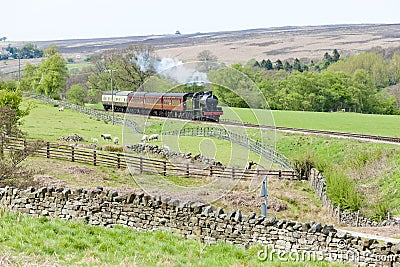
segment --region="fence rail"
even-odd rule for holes
[[[281,179],[296,180],[300,179],[293,170],[274,170],[252,169],[248,170],[242,168],[199,165],[188,163],[175,163],[159,159],[151,159],[133,155],[128,153],[121,153],[102,151],[77,147],[69,145],[50,142],[44,142],[33,154],[44,158],[66,160],[74,162],[87,163],[97,166],[103,166],[121,168],[129,168],[133,173],[140,174],[146,173],[159,174],[166,176],[177,176],[191,178],[204,178],[208,177],[213,178],[240,179],[250,180],[257,176],[264,176],[275,177]],[[29,141],[22,139],[11,139],[8,145],[7,149],[18,150],[26,150],[29,145]]]
[[[220,127],[196,127],[192,128],[183,128],[179,130],[174,130],[161,133],[164,135],[172,135],[195,136],[203,136],[214,137],[220,139],[226,140],[240,145],[260,155],[284,169],[293,170],[292,164],[290,160],[286,157],[273,149],[257,141],[251,139],[246,136],[238,134]]]

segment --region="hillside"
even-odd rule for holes
[[[361,25],[335,25],[292,27],[282,27],[220,32],[184,34],[177,35],[173,34],[165,35],[136,36],[116,38],[88,39],[74,40],[61,40],[42,42],[37,42],[38,46],[45,47],[51,44],[55,44],[60,47],[60,51],[65,54],[89,54],[110,48],[121,48],[140,43],[150,44],[154,46],[161,57],[176,57],[184,61],[196,59],[197,54],[206,49],[212,51],[220,61],[230,64],[236,62],[244,62],[252,58],[260,59],[269,57],[271,60],[303,57],[320,59],[325,52],[335,48],[345,55],[367,50],[373,47],[380,46],[384,48],[398,46],[400,39],[400,24],[382,25],[359,24]]]

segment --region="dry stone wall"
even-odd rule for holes
[[[371,219],[360,216],[359,212],[349,212],[341,210],[339,206],[335,207],[331,201],[328,198],[326,191],[326,180],[320,172],[316,169],[312,169],[308,178],[308,179],[315,191],[317,195],[322,202],[324,206],[328,208],[332,216],[336,217],[339,224],[343,224],[352,227],[368,227],[387,226],[400,227],[400,220],[397,220],[390,218],[381,222],[377,222]]]
[[[206,244],[210,244],[222,241],[247,247],[253,244],[263,244],[265,250],[258,253],[255,257],[263,258],[271,251],[281,253],[295,252],[295,255],[315,255],[320,259],[336,261],[346,261],[357,265],[386,266],[400,266],[400,244],[383,243],[373,239],[362,239],[337,230],[331,225],[322,225],[318,223],[303,223],[258,216],[254,213],[244,216],[238,209],[226,213],[221,209],[199,203],[188,202],[182,203],[176,200],[153,197],[143,194],[134,194],[120,195],[115,191],[106,191],[101,188],[90,190],[81,189],[72,191],[66,188],[46,188],[21,190],[16,188],[7,187],[0,189],[0,204],[14,211],[39,216],[57,217],[64,219],[83,220],[92,225],[99,225],[109,227],[116,225],[123,225],[138,230],[168,230],[184,236],[198,239]]]

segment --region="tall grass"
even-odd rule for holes
[[[257,256],[257,252],[263,247],[253,246],[247,249],[224,243],[218,243],[214,245],[209,245],[193,239],[184,239],[166,231],[144,232],[137,232],[129,228],[117,226],[111,229],[98,226],[91,226],[81,222],[71,221],[65,221],[57,219],[50,220],[45,217],[38,218],[9,212],[3,212],[0,218],[0,262],[18,266],[25,266],[34,263],[38,265],[87,266],[283,266],[332,266],[326,262],[282,263],[275,258],[273,262],[269,261],[260,261]]]
[[[359,209],[362,203],[362,198],[356,188],[356,183],[343,173],[339,167],[334,169],[329,169],[323,174],[326,178],[327,186],[327,193],[330,200],[336,205],[340,205],[341,209],[347,209],[345,210],[355,211]]]

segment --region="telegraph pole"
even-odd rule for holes
[[[110,76],[111,93],[112,95],[111,94],[112,110],[112,123],[114,126],[114,100],[113,83],[113,72],[117,71],[117,69],[108,69],[105,71],[110,72],[111,75]]]

